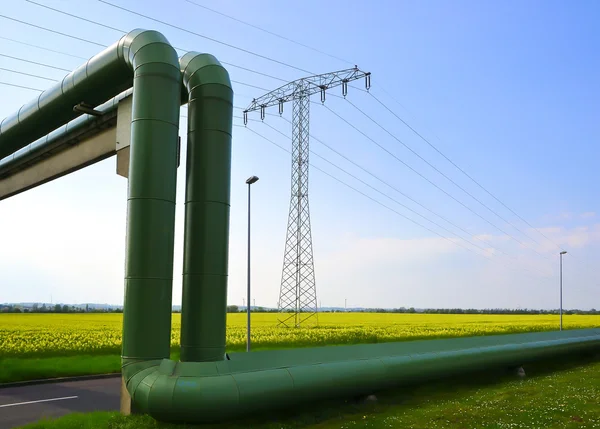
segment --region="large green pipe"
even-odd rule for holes
[[[60,127],[48,134],[23,147],[12,154],[0,160],[0,177],[18,165],[25,162],[30,162],[37,158],[42,157],[52,146],[56,142],[88,126],[92,126],[97,120],[96,116],[88,114],[84,114]],[[105,115],[108,114],[114,114],[118,107],[119,101],[131,95],[133,89],[129,89],[93,109]]]
[[[213,55],[190,52],[181,58],[180,63],[184,86],[188,100],[188,121],[183,274],[183,285],[181,335],[181,361],[214,361],[223,359],[225,352],[229,226],[233,93],[228,73]]]
[[[123,336],[123,365],[141,360],[167,358],[170,352],[171,301],[172,285],[178,130],[181,98],[181,73],[176,52],[163,35],[157,32],[137,29],[131,32],[69,74],[60,82],[0,122],[0,159],[11,154],[78,116],[73,107],[82,102],[94,107],[133,86],[129,184],[128,194],[127,239]]]
[[[142,360],[168,358],[170,354],[174,236],[176,191],[177,153],[181,96],[181,74],[176,51],[163,36],[155,32],[144,32],[131,39],[130,43],[124,42],[123,55],[128,57],[134,71],[132,108],[126,255],[122,361],[124,366]]]
[[[141,362],[126,369],[129,389],[140,412],[145,412],[160,420],[179,422],[202,423],[222,421],[240,417],[259,411],[268,411],[323,399],[373,393],[378,390],[435,378],[480,370],[516,366],[539,360],[600,350],[600,329],[564,331],[389,343],[231,354],[231,359],[217,362],[176,362],[169,360]]]
[[[131,87],[133,75],[132,65],[128,50],[131,42],[137,35],[145,33],[141,30],[135,30],[122,37],[118,42],[110,46],[64,77],[61,82],[57,83],[23,106],[15,113],[3,119],[0,123],[0,159],[10,155],[37,139],[47,134],[82,114],[73,111],[73,107],[82,102],[93,106],[97,106]]]

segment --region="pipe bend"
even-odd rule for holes
[[[205,85],[221,85],[233,93],[230,78],[228,72],[214,56],[210,54],[194,52],[189,52],[180,58],[180,65],[183,87],[182,102],[187,102],[193,98],[191,95],[195,88]]]

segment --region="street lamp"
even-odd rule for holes
[[[250,262],[251,258],[251,234],[250,227],[251,213],[250,209],[251,195],[251,185],[257,182],[260,179],[256,176],[251,176],[246,180],[246,184],[248,184],[248,243],[247,266],[247,335],[247,342],[246,351],[249,352],[251,343],[251,311],[250,307],[251,299],[251,266]]]
[[[563,289],[562,282],[562,259],[563,255],[567,253],[567,251],[561,251],[560,254],[560,330],[562,331],[563,322],[562,321],[562,287]]]

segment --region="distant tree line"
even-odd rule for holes
[[[59,304],[51,305],[42,304],[41,306],[37,304],[34,304],[30,307],[26,307],[15,305],[0,305],[0,312],[5,313],[122,313],[122,308],[90,308],[88,304],[84,307],[64,305]]]
[[[486,314],[490,315],[494,314],[513,315],[559,315],[559,309],[548,310],[530,309],[463,309],[459,308],[437,309],[432,308],[428,309],[417,310],[413,307],[407,308],[402,307],[391,309],[378,308],[364,309],[335,309],[319,310],[323,313],[341,313],[345,312],[362,313],[409,313],[432,314]],[[54,304],[56,305],[36,304],[31,307],[24,307],[16,305],[0,305],[0,312],[5,313],[123,313],[122,308],[90,308],[87,304],[85,307]],[[600,311],[593,308],[590,310],[581,310],[577,309],[563,310],[563,314],[568,315],[600,315]],[[252,313],[275,313],[280,312],[276,309],[258,306],[251,309]],[[247,308],[234,305],[227,306],[227,313],[234,313],[245,312]],[[179,313],[182,311],[178,309],[174,313]]]
[[[432,308],[420,310],[418,311],[411,307],[412,308],[382,309],[383,308],[367,309],[361,310],[361,312],[386,313],[410,313],[433,314],[489,314],[520,315],[550,315],[559,314],[559,309],[546,310],[534,309],[504,309],[500,308],[492,309],[463,309],[459,308],[437,309],[432,309]],[[600,311],[593,308],[590,310],[585,310],[573,309],[567,310],[563,309],[563,314],[570,315],[600,315]]]

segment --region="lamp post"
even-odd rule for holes
[[[247,270],[247,341],[246,351],[249,352],[251,344],[251,305],[250,307],[251,299],[251,263],[250,265],[251,257],[251,233],[250,229],[251,213],[250,209],[251,205],[251,185],[257,182],[260,179],[256,176],[251,176],[246,180],[246,184],[248,184],[248,237]]]
[[[563,296],[562,298],[563,293],[562,291],[563,287],[562,272],[562,259],[563,255],[567,253],[567,251],[561,251],[560,254],[560,331],[562,331],[563,322],[562,319],[562,312],[563,314],[562,306]]]

